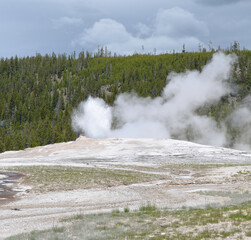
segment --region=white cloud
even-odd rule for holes
[[[135,28],[137,31],[138,32],[138,36],[143,36],[141,37],[149,35],[151,32],[152,31],[151,28],[146,25],[142,23],[138,23],[135,27]]]
[[[125,28],[122,24],[111,19],[101,19],[92,26],[91,28],[85,29],[83,33],[80,38],[80,44],[83,45],[97,43],[101,45],[106,45],[119,42],[125,42],[129,41],[131,37],[130,33],[127,32]]]
[[[176,38],[185,37],[192,37],[208,35],[209,31],[205,23],[204,22],[197,19],[195,17],[192,13],[181,8],[175,7],[176,8],[166,9],[160,9],[157,14],[156,19],[156,23],[155,30],[154,34],[163,36],[163,35]]]
[[[79,45],[84,48],[95,50],[99,46],[107,46],[109,50],[122,54],[132,54],[136,52],[141,52],[142,46],[144,46],[145,52],[152,52],[156,48],[158,53],[175,50],[181,51],[182,46],[185,42],[187,50],[195,49],[201,41],[199,39],[200,36],[208,35],[208,29],[205,23],[196,19],[190,12],[180,8],[173,8],[166,10],[162,9],[158,11],[152,28],[140,23],[139,22],[136,26],[138,33],[136,37],[131,33],[127,31],[126,27],[123,24],[112,19],[102,19],[94,23],[92,27],[86,28],[80,36],[72,42],[73,46]]]
[[[62,18],[54,19],[52,20],[53,26],[56,28],[60,28],[64,27],[68,25],[69,26],[79,26],[83,24],[83,20],[81,18],[69,17],[60,17]]]
[[[230,43],[236,40],[243,46],[249,49],[251,48],[251,28],[249,27],[251,19],[250,11],[251,7],[251,0],[193,0],[189,1],[175,0],[156,0],[152,1],[140,0],[105,0],[47,0],[41,1],[27,0],[19,1],[11,0],[9,1],[1,1],[0,27],[1,31],[0,46],[1,57],[34,55],[37,51],[43,54],[53,52],[60,53],[65,52],[70,54],[74,51],[81,51],[84,43],[84,50],[93,51],[102,41],[102,36],[98,35],[98,39],[91,43],[81,42],[81,38],[84,38],[85,30],[90,29],[102,19],[112,19],[123,26],[124,30],[130,37],[130,44],[123,43],[121,47],[119,45],[119,41],[110,44],[113,45],[123,48],[127,47],[132,54],[135,50],[142,51],[142,44],[149,46],[150,52],[156,47],[158,52],[175,49],[181,49],[184,42],[186,45],[186,49],[195,51],[198,50],[198,44],[199,40],[207,44],[211,40],[215,49],[220,45],[223,48],[229,47]],[[74,38],[75,45],[69,45]],[[211,33],[207,35],[209,27]],[[187,32],[185,26],[189,27]]]

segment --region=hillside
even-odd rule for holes
[[[90,96],[102,98],[108,104],[112,105],[117,95],[121,93],[134,91],[141,97],[159,97],[168,81],[167,77],[172,72],[180,73],[186,70],[196,70],[201,71],[203,66],[211,59],[214,52],[186,53],[178,53],[157,55],[109,56],[107,52],[101,51],[93,55],[88,52],[81,52],[78,57],[74,54],[68,56],[64,54],[58,55],[53,54],[42,56],[38,54],[33,57],[1,59],[0,67],[0,151],[16,150],[58,142],[74,140],[77,136],[71,128],[71,112],[81,101],[85,100]],[[233,49],[225,54],[235,53],[238,57],[238,61],[234,66],[231,76],[227,81],[234,86],[234,91],[223,97],[218,103],[198,109],[196,110],[202,115],[209,115],[215,119],[218,124],[226,120],[227,116],[232,112],[236,105],[240,104],[251,91],[251,51]],[[229,125],[227,131],[229,135],[228,146],[233,146],[237,139],[240,129]]]

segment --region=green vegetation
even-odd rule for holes
[[[130,212],[130,210],[127,206],[125,209],[124,207],[124,212],[126,213]]]
[[[144,212],[149,212],[156,211],[157,207],[154,205],[152,205],[149,201],[147,204],[140,207],[139,211]]]
[[[82,215],[82,217],[62,219],[62,223],[68,223],[68,226],[53,227],[52,229],[44,231],[35,231],[8,238],[10,240],[37,239],[93,239],[153,239],[157,240],[164,239],[178,239],[182,240],[189,239],[195,240],[204,239],[224,239],[228,237],[232,239],[244,239],[251,234],[251,225],[250,227],[251,216],[248,212],[251,207],[251,201],[239,206],[234,206],[215,208],[179,210],[173,211],[165,209],[159,209],[149,203],[141,207],[138,211],[125,212],[114,211],[111,213],[102,214]]]
[[[183,72],[187,69],[192,70],[196,69],[200,71],[205,64],[210,60],[214,52],[204,52],[192,53],[188,52],[158,55],[141,55],[109,57],[102,50],[98,53],[93,55],[88,52],[81,52],[77,58],[75,53],[69,56],[62,54],[53,54],[43,56],[39,54],[33,57],[26,57],[22,58],[14,57],[7,59],[1,58],[0,63],[0,151],[15,150],[58,142],[73,140],[78,136],[72,130],[70,116],[72,109],[89,96],[99,97],[104,99],[108,104],[112,104],[119,93],[134,91],[140,96],[144,97],[148,96],[155,97],[160,95],[167,82],[167,76],[172,72]],[[239,58],[239,62],[235,64],[234,69],[229,81],[239,86],[235,96],[224,96],[219,103],[198,110],[198,112],[212,116],[219,122],[231,113],[236,102],[240,102],[246,95],[250,93],[251,85],[251,51],[245,50],[241,51],[237,48],[232,48],[228,53],[235,52]],[[238,129],[233,129],[228,125],[229,141],[230,146],[238,137]]]
[[[251,164],[246,163],[248,164],[220,163],[207,163],[181,162],[176,163],[174,162],[154,162],[152,166],[145,166],[127,165],[125,164],[121,165],[117,165],[115,166],[120,168],[127,169],[132,169],[140,171],[145,171],[164,172],[173,170],[176,172],[181,172],[187,170],[202,170],[225,167],[245,166],[250,166]],[[246,172],[244,173],[248,172],[250,171],[244,171]]]
[[[248,179],[251,179],[251,171],[241,171],[237,172],[238,173],[234,176],[236,177],[240,177],[240,176],[244,177]]]
[[[243,192],[237,191],[233,192],[227,191],[200,191],[197,193],[207,196],[216,196],[229,198],[229,201],[224,204],[227,205],[234,205],[241,204],[241,203],[249,201],[251,198],[251,192],[247,191]]]
[[[82,214],[77,214],[73,216],[73,217],[65,219],[62,219],[62,222],[69,222],[70,220],[70,222],[79,220],[83,220],[84,219],[84,215]]]
[[[119,170],[114,170],[98,168],[92,168],[53,166],[26,166],[24,167],[16,167],[5,169],[3,170],[13,171],[17,171],[26,174],[27,176],[24,181],[24,184],[27,185],[32,186],[32,191],[35,192],[60,191],[61,190],[86,189],[96,187],[109,187],[121,185],[128,185],[134,183],[145,182],[163,179],[165,179],[169,176],[143,173],[133,171]]]

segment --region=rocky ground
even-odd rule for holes
[[[90,139],[82,137],[73,142],[62,143],[28,149],[21,151],[0,153],[0,187],[0,209],[0,239],[17,234],[27,232],[60,226],[65,223],[59,221],[64,217],[69,217],[79,213],[83,214],[101,212],[108,212],[114,209],[137,209],[148,201],[159,207],[166,207],[172,209],[180,209],[184,207],[200,207],[236,204],[247,201],[251,199],[251,152],[245,152],[231,149],[219,148],[181,141],[166,139]],[[19,178],[13,179],[6,184],[7,172],[22,173]],[[6,199],[3,193],[6,188],[15,193],[14,199]]]

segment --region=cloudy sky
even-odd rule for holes
[[[98,47],[107,46],[108,50],[121,54],[145,53],[152,52],[156,49],[157,53],[180,51],[184,43],[187,51],[197,51],[199,44],[208,49],[211,44],[215,49],[220,45],[223,49],[231,45],[234,41],[238,41],[243,48],[251,49],[251,0],[246,0],[0,0],[0,57],[21,56],[50,53],[67,53],[78,52],[82,50],[95,51]]]

